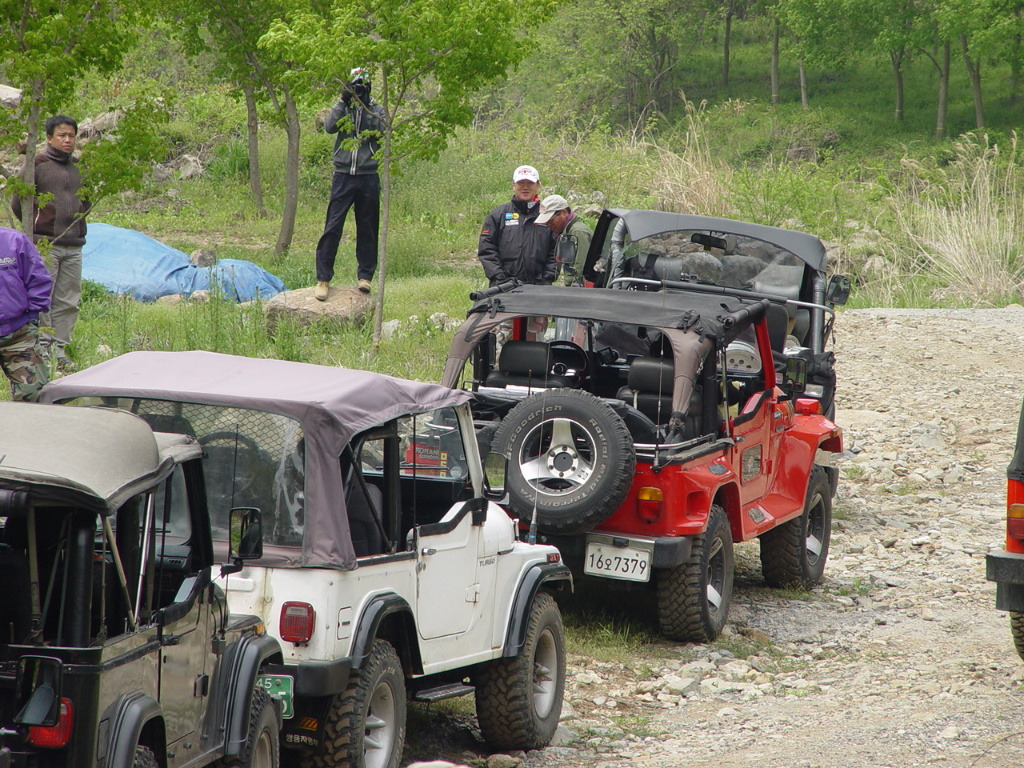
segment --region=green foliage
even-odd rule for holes
[[[215,147],[213,157],[210,162],[207,170],[212,181],[222,181],[228,179],[247,180],[249,172],[249,161],[247,144],[240,139],[232,139]]]

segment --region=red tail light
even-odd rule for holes
[[[280,636],[282,640],[294,643],[307,643],[312,636],[315,622],[315,612],[311,604],[303,602],[286,602],[282,607],[280,617]]]
[[[660,488],[653,487],[643,487],[638,490],[637,495],[637,514],[640,519],[647,523],[652,523],[656,522],[661,518],[664,499],[664,495]]]
[[[60,711],[58,723],[53,726],[31,726],[29,730],[28,741],[37,747],[52,748],[61,748],[66,746],[71,737],[73,726],[73,706],[71,700],[67,698],[62,698],[60,704]]]
[[[1011,503],[1007,509],[1007,534],[1011,537],[1020,540],[1024,540],[1024,504],[1018,503]]]

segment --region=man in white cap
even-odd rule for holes
[[[314,297],[322,302],[328,298],[329,286],[334,274],[334,264],[345,221],[350,208],[354,207],[356,232],[357,288],[369,294],[378,259],[379,214],[380,192],[377,156],[385,119],[383,108],[371,98],[371,83],[365,69],[355,68],[350,71],[350,81],[345,85],[341,98],[324,121],[326,133],[338,133],[333,154],[334,171],[324,231],[316,247],[316,270],[317,284],[314,290]]]
[[[546,226],[556,237],[555,249],[556,261],[561,269],[564,284],[568,286],[584,284],[581,271],[592,240],[592,232],[587,224],[571,210],[565,198],[559,195],[550,195],[540,203],[540,212],[534,224]]]
[[[540,210],[538,192],[540,188],[539,174],[533,166],[524,165],[516,168],[513,174],[513,195],[511,201],[492,210],[484,221],[479,239],[478,256],[491,287],[513,279],[525,284],[551,285],[559,271],[554,252],[554,234],[549,230],[534,225]]]

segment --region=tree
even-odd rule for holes
[[[0,57],[7,81],[23,90],[23,96],[17,111],[0,115],[0,131],[8,140],[25,138],[28,161],[24,164],[19,191],[27,195],[34,194],[35,166],[31,159],[42,133],[42,124],[47,114],[57,112],[73,93],[77,80],[90,72],[109,72],[118,67],[135,33],[133,24],[139,20],[137,6],[120,6],[113,0],[0,0]],[[22,229],[30,234],[32,230],[31,205],[24,205]]]
[[[339,94],[350,68],[357,65],[370,68],[376,95],[386,114],[380,161],[382,189],[381,233],[373,336],[375,347],[380,341],[385,293],[392,165],[407,159],[435,158],[453,130],[471,122],[470,96],[482,86],[501,77],[529,52],[525,32],[552,14],[555,0],[526,4],[510,0],[326,0],[315,8],[303,5],[293,8],[290,15],[275,22],[259,44],[292,67],[282,76],[293,88],[305,90],[328,84]]]
[[[297,103],[299,92],[306,93],[305,81],[284,77],[290,64],[265,48],[260,48],[258,42],[273,22],[283,17],[290,9],[286,3],[272,0],[171,0],[164,8],[166,13],[174,18],[187,53],[194,54],[207,50],[215,56],[216,74],[230,82],[246,103],[250,190],[260,215],[265,215],[258,150],[259,104],[268,105],[273,116],[285,130],[287,141],[285,168],[285,191],[281,225],[274,251],[279,256],[288,250],[293,236],[298,203],[299,156],[301,132]]]

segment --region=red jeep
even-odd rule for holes
[[[842,450],[842,432],[829,418],[835,385],[832,353],[822,349],[831,332],[832,305],[715,284],[690,276],[684,281],[626,275],[618,278],[619,289],[504,285],[481,292],[451,347],[442,383],[450,387],[465,385],[475,391],[474,416],[480,448],[505,454],[510,460],[507,488],[511,509],[531,536],[558,545],[571,568],[588,576],[653,584],[657,591],[659,624],[666,637],[706,642],[718,636],[727,618],[733,585],[733,543],[760,538],[762,571],[768,585],[809,587],[822,579],[830,539],[831,503],[838,477],[830,456]],[[787,244],[811,235],[733,223]],[[718,234],[690,239],[697,229],[685,230],[686,242],[726,242]],[[657,214],[691,224],[704,218]],[[795,326],[799,311],[810,316],[802,331]],[[835,304],[845,300],[842,289],[828,291]]]

